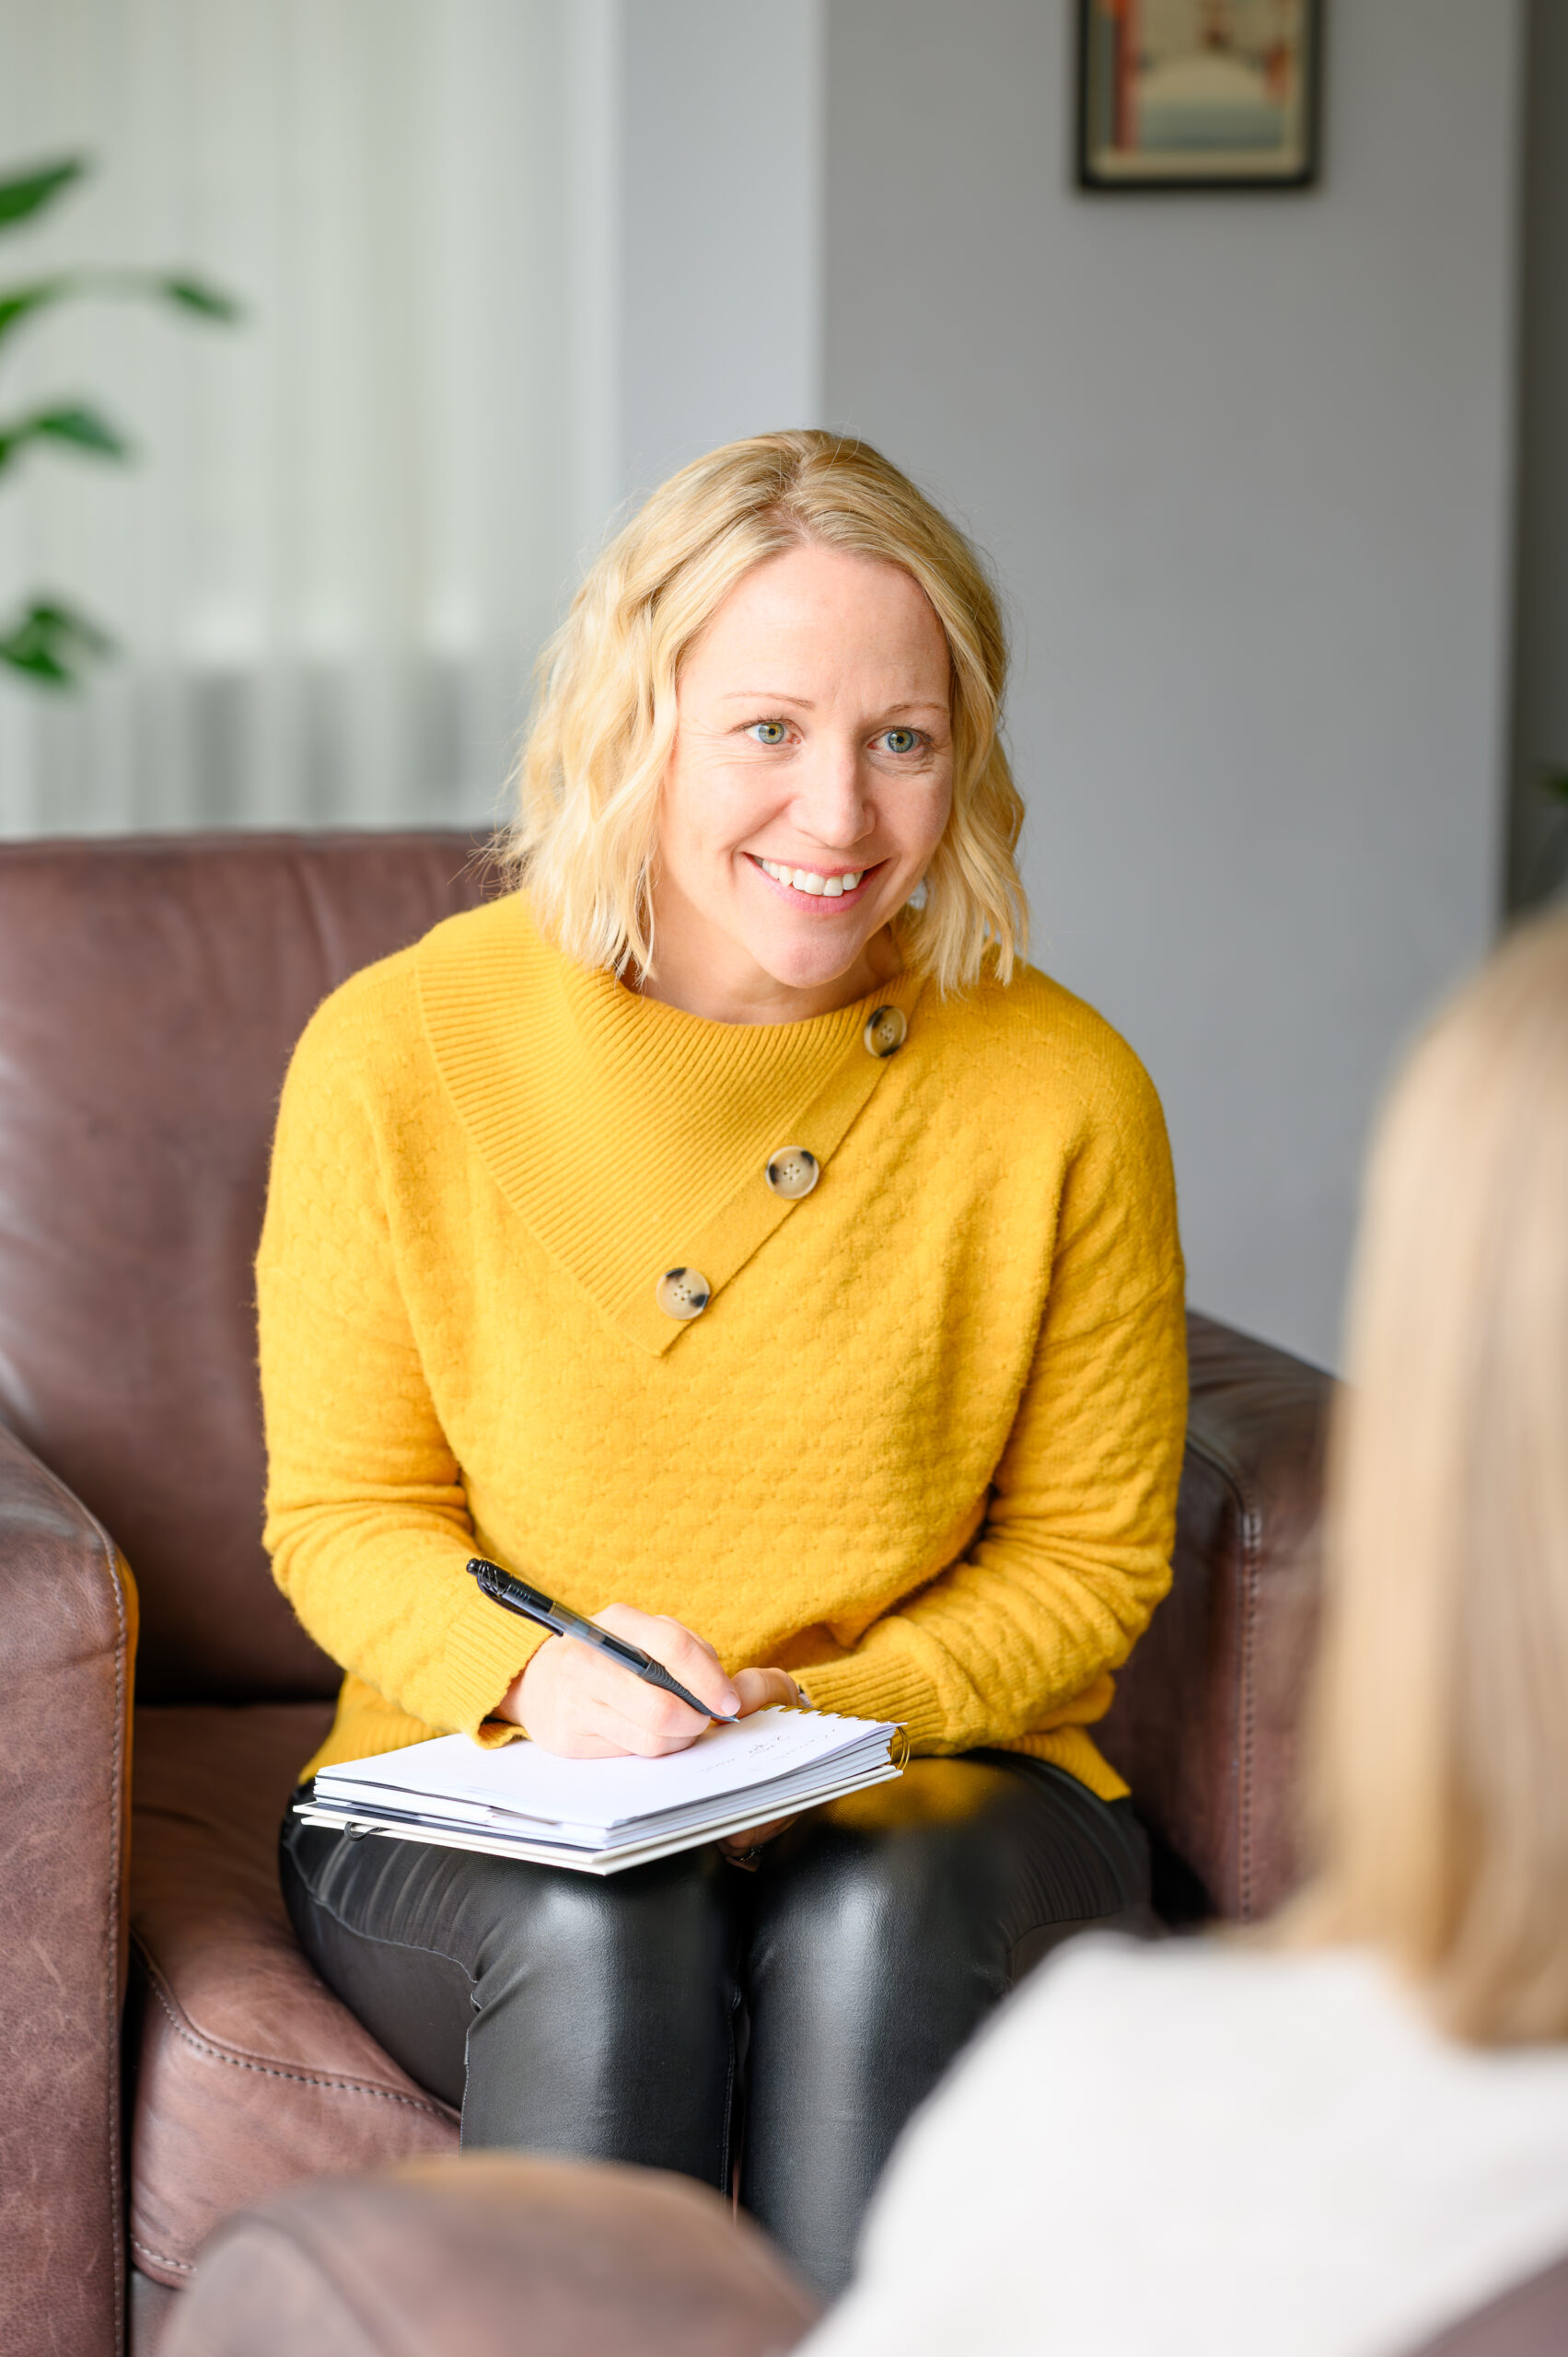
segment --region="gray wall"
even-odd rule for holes
[[[1026,852],[1042,962],[1104,1009],[1142,1052],[1164,1095],[1173,1132],[1194,1302],[1322,1360],[1334,1358],[1360,1153],[1378,1084],[1415,1017],[1491,937],[1499,889],[1511,433],[1517,20],[1512,0],[1339,0],[1330,26],[1326,185],[1310,196],[1081,198],[1070,190],[1070,37],[1064,0],[830,0],[827,22],[827,415],[881,444],[962,515],[993,555],[1012,607],[1019,658],[1010,737],[1029,813]]]
[[[623,494],[644,493],[689,459],[734,437],[819,420],[821,374],[822,0],[621,0],[621,245],[620,487]]]

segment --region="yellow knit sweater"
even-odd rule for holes
[[[258,1274],[270,1476],[266,1538],[277,1578],[307,1629],[346,1672],[333,1731],[311,1768],[458,1730],[494,1742],[512,1732],[486,1720],[542,1637],[482,1597],[464,1568],[476,1548],[588,1614],[617,1599],[679,1618],[712,1642],[728,1668],[775,1662],[800,1674],[819,1708],[901,1720],[926,1753],[1005,1744],[1062,1765],[1107,1798],[1125,1790],[1085,1731],[1107,1709],[1117,1667],[1166,1589],[1184,1421],[1183,1288],[1168,1153],[1156,1097],[1131,1051],[1094,1013],[1032,969],[948,1000],[907,974],[868,1002],[798,1025],[728,1027],[684,1015],[575,966],[541,940],[517,894],[442,923],[418,945],[354,977],[319,1008],[297,1048],[284,1092]],[[764,1181],[771,1155],[803,1145],[822,1166],[813,1191],[787,1202]],[[713,1297],[690,1322],[667,1316],[655,1290],[670,1267],[700,1271]],[[879,1003],[906,1016],[904,1044],[879,1058],[863,1036]]]

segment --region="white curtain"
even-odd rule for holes
[[[0,236],[0,286],[82,263],[178,268],[217,281],[247,307],[239,326],[210,325],[145,303],[93,301],[45,315],[0,344],[0,421],[56,397],[89,398],[124,426],[139,450],[134,470],[40,449],[0,479],[0,615],[47,589],[90,611],[119,645],[79,695],[47,694],[0,668],[0,834],[205,825],[478,820],[499,811],[533,656],[600,533],[613,493],[613,17],[609,0],[0,0],[0,177],[68,153],[92,157],[92,179],[30,226]]]

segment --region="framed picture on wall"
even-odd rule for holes
[[[1098,192],[1306,188],[1317,180],[1323,0],[1080,0],[1077,75],[1077,168],[1079,186]]]

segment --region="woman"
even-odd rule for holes
[[[464,1566],[476,1547],[651,1651],[715,1714],[790,1702],[904,1722],[921,1759],[886,1803],[879,1794],[610,1879],[285,1825],[283,1881],[299,1936],[327,1980],[418,2080],[461,2107],[465,2141],[645,2162],[730,2184],[824,2288],[842,2282],[858,2216],[900,2122],[1025,1963],[1069,1925],[1135,1916],[1147,1898],[1144,1838],[1088,1731],[1166,1585],[1184,1413],[1182,1279],[1167,1145],[1156,1097],[1130,1051],[1092,1012],[1021,963],[1025,909],[1013,854],[1021,811],[998,737],[1006,652],[995,601],[971,550],[899,472],[865,446],[799,432],[730,446],[659,491],[589,574],[552,654],[525,762],[515,891],[349,981],[319,1011],[296,1053],[281,1110],[259,1276],[273,1567],[304,1624],[347,1673],[321,1765],[454,1731],[583,1756],[680,1749],[708,1721],[587,1649],[530,1630],[481,1596]]]
[[[1309,1786],[1321,1868],[1307,1893],[1261,1941],[1198,1941],[1149,1949],[1090,1940],[1023,1992],[910,2134],[873,2212],[858,2286],[809,2346],[810,2357],[905,2357],[954,2349],[1173,2357],[1384,2357],[1411,2349],[1568,2252],[1568,918],[1517,937],[1431,1032],[1395,1094],[1373,1162],[1350,1323],[1353,1390],[1343,1398],[1331,1487],[1330,1603]],[[1075,2128],[1060,2139],[1037,2131],[1046,2096]]]

